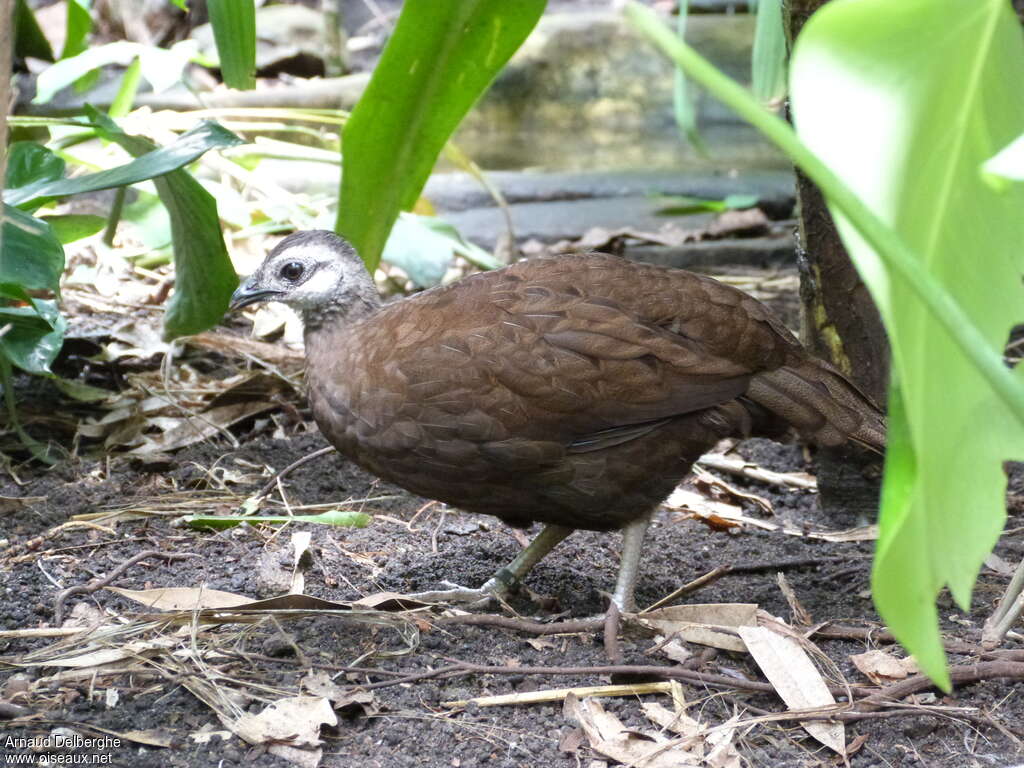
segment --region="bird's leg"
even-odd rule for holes
[[[621,614],[635,611],[635,600],[634,591],[642,550],[644,538],[653,516],[653,509],[639,518],[631,522],[623,528],[623,544],[619,571],[615,589],[612,599]]]
[[[509,593],[513,585],[525,577],[530,570],[558,544],[571,533],[574,529],[557,525],[547,525],[538,535],[512,562],[500,569],[480,587],[475,589],[455,586],[449,589],[429,591],[411,594],[408,597],[426,602],[485,602],[494,597],[500,597]]]

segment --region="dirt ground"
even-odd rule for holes
[[[437,613],[425,613],[412,622],[364,623],[342,615],[266,620],[249,625],[202,626],[175,636],[176,655],[147,667],[143,653],[114,664],[114,672],[76,677],[25,657],[60,639],[0,635],[0,755],[29,754],[23,740],[71,727],[92,738],[132,731],[162,738],[162,747],[131,741],[103,750],[107,764],[144,768],[172,766],[285,766],[288,762],[225,732],[208,702],[196,696],[198,676],[239,692],[229,697],[238,712],[261,712],[269,702],[294,693],[310,669],[324,671],[346,690],[377,683],[371,698],[341,706],[337,726],[323,728],[323,766],[562,766],[576,768],[600,759],[558,703],[449,707],[441,703],[495,694],[608,684],[609,675],[534,673],[530,667],[598,667],[610,664],[600,631],[542,637],[508,628],[436,622]],[[437,587],[444,580],[476,586],[521,549],[520,537],[495,519],[449,511],[381,483],[333,454],[303,466],[282,484],[291,507],[329,502],[375,515],[362,530],[293,523],[285,531],[250,525],[220,531],[194,530],[175,522],[186,511],[233,512],[271,473],[325,444],[297,402],[298,416],[287,429],[250,419],[235,427],[238,448],[219,435],[165,458],[145,462],[123,456],[64,462],[51,470],[28,462],[5,474],[0,496],[36,499],[0,505],[0,631],[53,627],[57,594],[101,577],[144,549],[192,556],[171,561],[155,556],[131,565],[111,585],[125,589],[201,586],[263,599],[287,592],[291,568],[291,533],[303,529],[313,535],[304,574],[306,594],[344,602],[382,591],[409,592]],[[827,542],[748,526],[723,532],[664,508],[658,513],[643,560],[637,597],[643,607],[721,565],[736,569],[682,600],[690,603],[751,602],[770,614],[795,622],[775,575],[783,573],[814,626],[880,627],[868,593],[871,542]],[[850,765],[860,768],[891,766],[1007,766],[1023,764],[1024,704],[1015,682],[988,680],[959,688],[949,697],[929,693],[845,726]],[[546,619],[587,617],[602,612],[618,566],[619,535],[576,532],[536,568],[511,606],[522,615]],[[750,722],[763,714],[786,710],[776,693],[684,683],[690,715],[704,722],[741,721],[732,743],[750,766],[843,765],[842,759],[808,736],[796,722]],[[773,517],[751,502],[743,505],[746,515],[813,529],[836,528],[817,508],[815,495],[730,476],[732,484],[771,501]],[[982,624],[1009,579],[1004,570],[983,571],[971,613],[962,613],[945,593],[938,605],[948,640],[976,645]],[[747,655],[689,644],[688,669],[741,683],[765,679]],[[904,654],[884,641],[813,637],[831,662],[830,681],[869,684],[848,657],[876,647]],[[101,590],[66,598],[67,614],[125,622],[145,610],[121,596]],[[738,446],[742,456],[777,472],[812,471],[802,448],[753,440]],[[1011,565],[1023,557],[1024,473],[1016,469],[1011,480],[1008,531],[996,553]],[[655,651],[653,635],[628,627],[621,635],[622,664],[673,668],[678,663]],[[641,702],[669,700],[664,694],[603,699],[605,709],[631,728],[650,730]],[[72,516],[125,507],[150,514],[53,531]],[[400,682],[395,680],[459,662],[502,668]],[[218,649],[201,674],[185,663],[198,642]],[[204,729],[224,732],[201,744],[191,736]],[[978,655],[952,654],[956,664],[974,663]],[[22,708],[18,720],[1,709],[5,702]],[[1020,648],[1017,635],[1005,647]]]

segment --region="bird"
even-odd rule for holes
[[[760,436],[780,439],[794,432],[821,447],[853,442],[880,454],[885,450],[885,418],[879,407],[834,366],[813,356],[764,304],[734,287],[696,273],[594,252],[534,257],[385,303],[353,245],[330,231],[309,230],[285,236],[232,295],[231,310],[266,301],[284,302],[299,314],[304,325],[307,397],[320,432],[341,454],[369,472],[411,492],[469,512],[492,515],[519,529],[543,522],[543,529],[521,553],[478,588],[452,587],[413,595],[425,600],[474,600],[506,595],[552,549],[575,530],[623,531],[622,555],[612,601],[621,614],[635,610],[634,586],[651,516],[701,456],[726,437]]]

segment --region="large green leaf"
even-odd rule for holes
[[[50,44],[41,30],[26,0],[16,0],[13,12],[12,25],[14,32],[14,54],[20,57],[32,57],[51,62],[55,59]]]
[[[256,26],[254,0],[208,0],[207,6],[216,45],[222,74],[225,84],[232,88],[247,90],[255,87]]]
[[[46,147],[32,141],[13,142],[9,147],[4,187],[9,189],[43,181],[51,181],[63,178],[66,167],[65,161]]]
[[[220,322],[228,307],[231,294],[237,286],[238,280],[224,244],[215,199],[184,170],[176,170],[154,179],[158,194],[169,214],[173,241],[175,270],[175,290],[168,304],[164,322],[164,338],[171,339],[200,332]],[[110,141],[115,141],[132,155],[146,157],[156,149],[148,139],[123,133],[112,120],[92,109],[88,116],[98,124],[101,134]]]
[[[24,298],[24,290],[44,290],[57,292],[65,261],[63,249],[60,241],[46,222],[9,205],[2,204],[2,236],[0,240],[0,285],[17,286],[17,289],[5,288],[0,293],[15,298]]]
[[[399,211],[412,208],[440,152],[459,122],[536,24],[544,8],[546,0],[519,0],[513,3],[473,0],[440,3],[435,0],[407,0],[392,36],[366,90],[345,126],[343,141],[343,168],[337,229],[354,244],[369,268],[374,269]]]
[[[919,267],[942,282],[994,353],[1000,352],[1013,323],[1024,318],[1024,247],[1024,185],[1006,185],[1000,190],[984,182],[981,165],[1012,141],[1024,126],[1024,45],[1018,23],[1005,0],[901,0],[833,0],[811,18],[797,41],[791,66],[793,113],[799,136],[919,255]],[[841,214],[833,208],[845,243],[882,311],[892,342],[895,383],[880,534],[873,581],[874,598],[883,618],[933,678],[949,687],[937,625],[935,595],[947,584],[960,606],[968,606],[977,571],[999,535],[1005,518],[1003,459],[1024,457],[1024,440],[1013,412],[995,394],[956,340],[932,319],[907,282],[890,271]]]
[[[127,66],[137,59],[141,62],[142,74],[158,93],[180,82],[185,67],[194,56],[194,49],[184,41],[169,49],[163,49],[130,41],[122,40],[85,49],[79,54],[59,61],[41,72],[36,83],[37,93],[32,102],[39,104],[46,103],[61,89],[71,85],[84,76],[104,66],[115,64]]]
[[[65,33],[65,40],[60,59],[66,59],[77,55],[85,51],[88,47],[88,36],[92,29],[92,23],[90,11],[91,0],[65,0],[66,11],[67,15]]]
[[[241,139],[215,122],[205,121],[189,131],[179,136],[172,144],[158,149],[150,143],[151,151],[124,165],[111,169],[70,179],[42,180],[14,189],[7,190],[4,194],[4,202],[15,205],[40,198],[52,198],[128,185],[159,176],[175,170],[193,161],[210,149],[230,147],[243,143]],[[93,110],[90,114],[98,114]]]
[[[786,41],[782,10],[782,0],[759,0],[756,11],[756,24],[752,55],[752,89],[756,97],[766,104],[776,104],[784,98],[786,91],[786,70],[787,62]]]
[[[104,217],[86,214],[61,214],[44,217],[44,221],[52,228],[54,234],[61,244],[67,244],[95,234],[103,230],[107,221]]]
[[[53,301],[33,299],[28,306],[0,306],[0,328],[7,327],[7,331],[0,337],[0,354],[4,355],[15,365],[29,373],[40,374],[50,374],[50,366],[61,348],[67,323]]]

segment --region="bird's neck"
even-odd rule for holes
[[[304,329],[304,335],[307,347],[312,343],[316,344],[318,339],[331,338],[341,331],[373,316],[381,306],[381,299],[374,286],[372,284],[362,287],[354,295],[350,294],[312,309],[306,309],[301,312]]]

